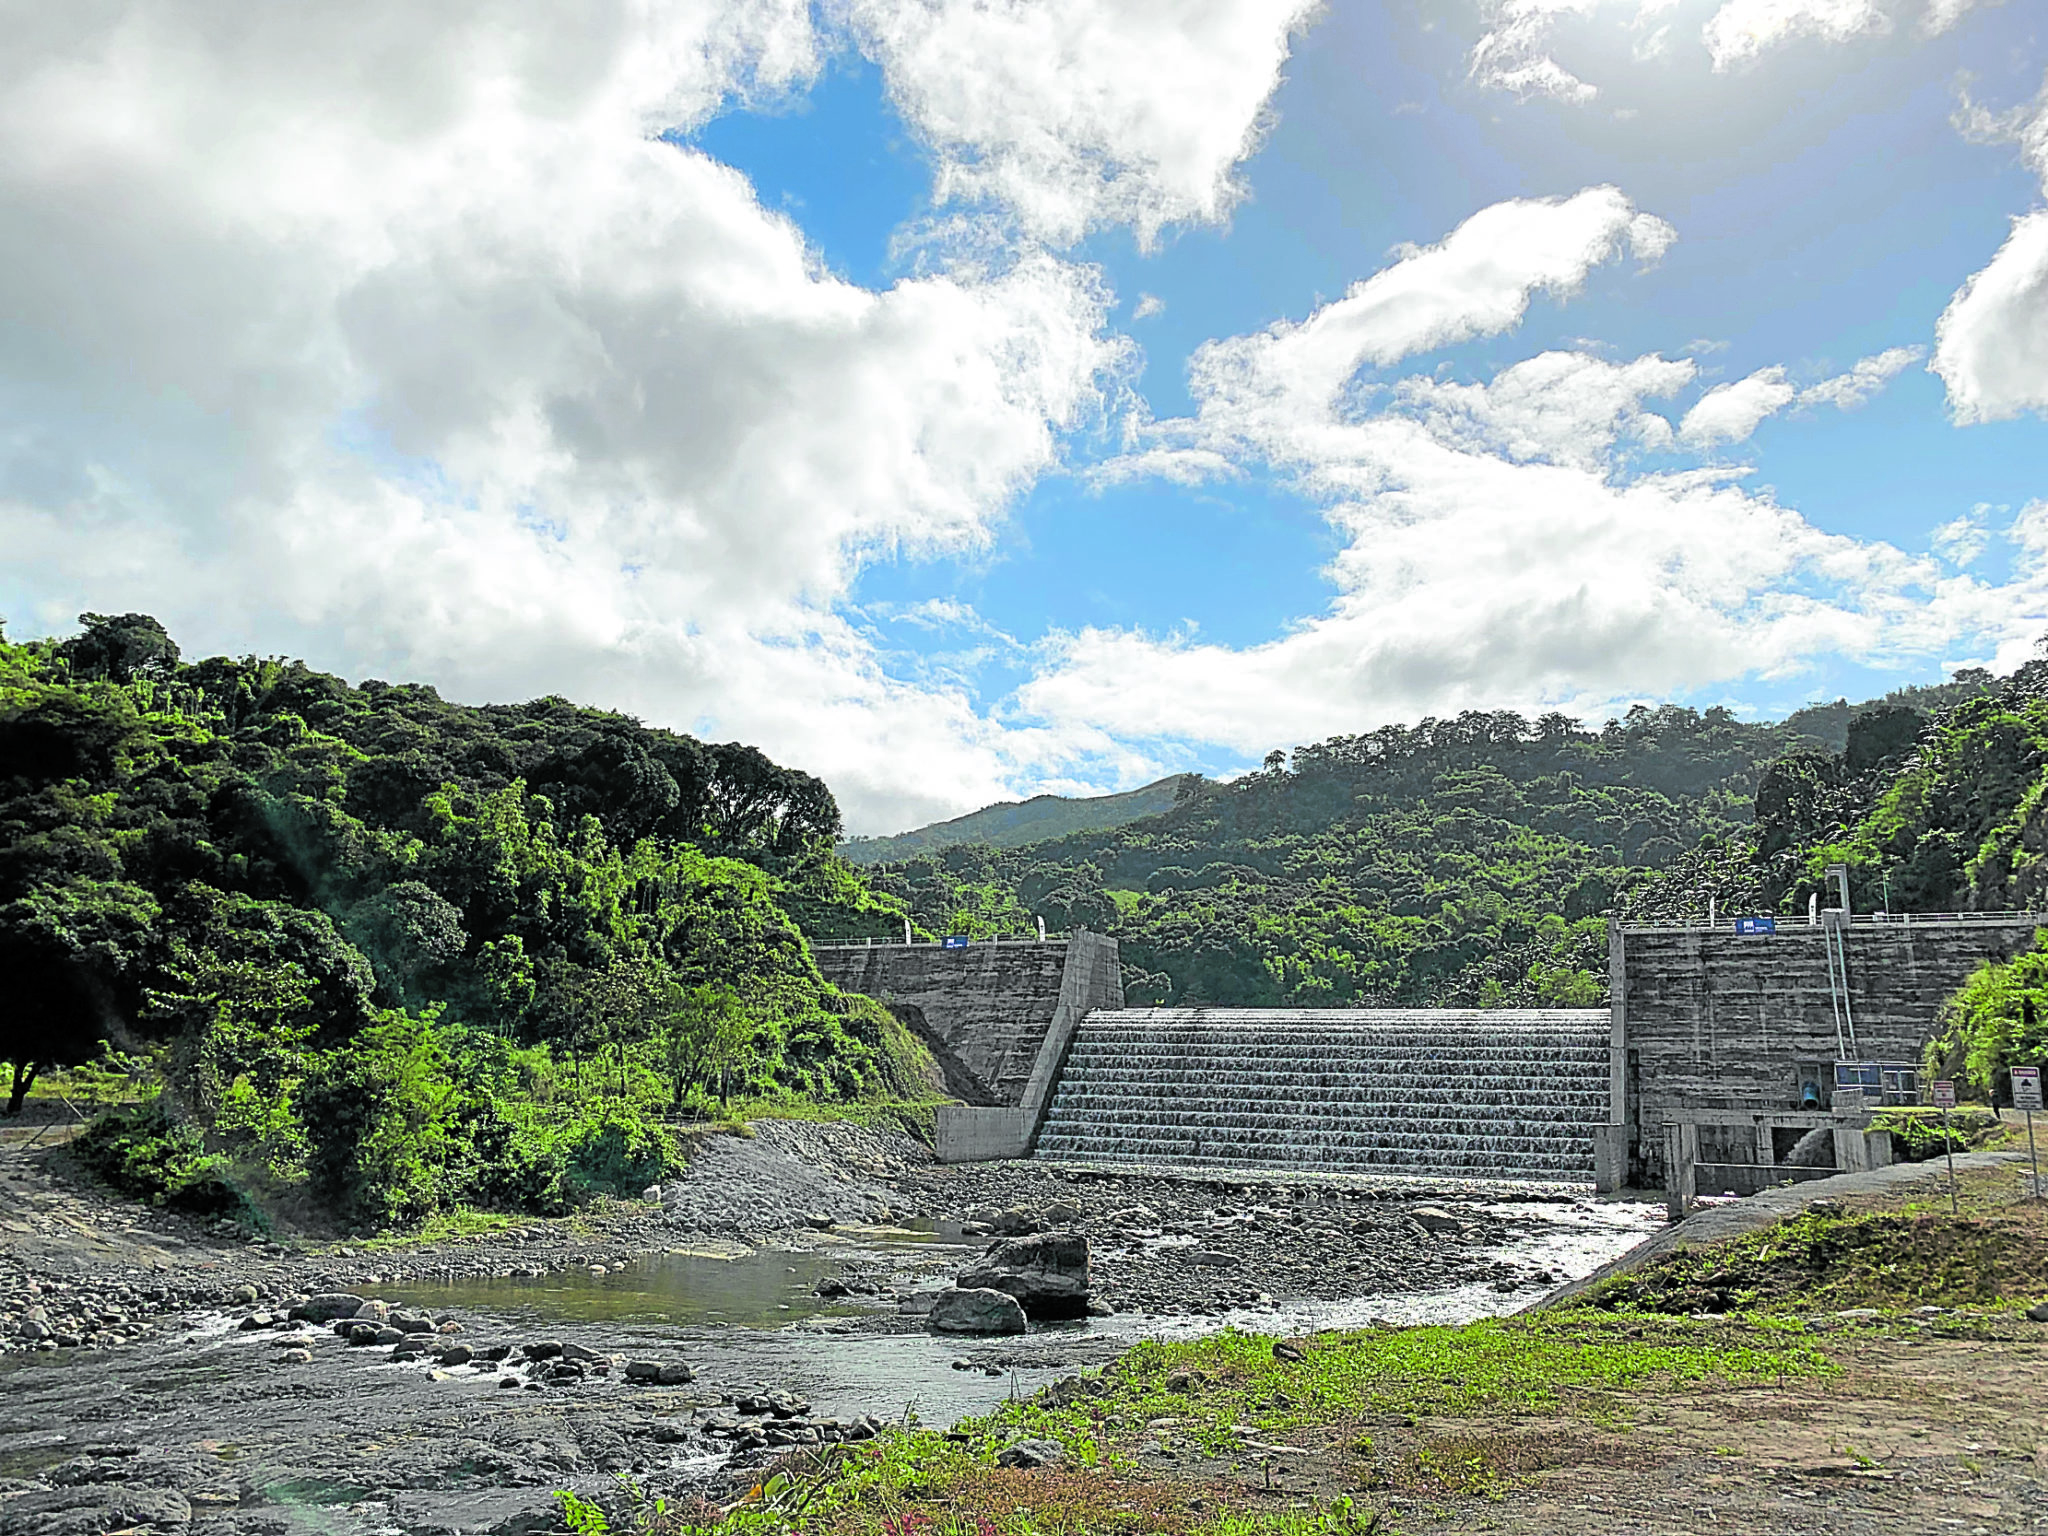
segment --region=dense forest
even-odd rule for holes
[[[1744,724],[1724,709],[1638,708],[1594,731],[1567,717],[1474,712],[1273,753],[1259,771],[1222,785],[1191,780],[1168,814],[1013,851],[961,845],[871,871],[876,887],[905,901],[925,926],[959,933],[1026,932],[1032,916],[1118,935],[1133,1003],[1344,1005],[1594,1005],[1605,1001],[1605,916],[1704,918],[1711,897],[1722,913],[1783,910],[1805,902],[1829,861],[1850,863],[1862,903],[1933,909],[2004,904],[2034,892],[2025,858],[2044,774],[2035,664],[2002,684],[1982,670],[1865,705],[1826,704],[1774,725]]]
[[[945,1090],[926,1046],[881,1006],[825,984],[804,941],[901,933],[1030,934],[1036,919],[1118,935],[1133,1003],[1599,1005],[1608,920],[1799,910],[1835,861],[1849,865],[1859,906],[1928,911],[2040,904],[2048,873],[2048,662],[1750,725],[1721,709],[1639,708],[1594,730],[1566,717],[1479,712],[1301,746],[1226,784],[1182,777],[1163,812],[1014,849],[966,842],[863,872],[835,853],[840,813],[827,786],[742,744],[709,744],[556,698],[488,707],[454,705],[420,684],[349,683],[281,658],[187,660],[154,619],[84,615],[76,636],[0,646],[0,951],[13,1005],[0,1018],[8,1112],[56,1067],[146,1087],[142,1102],[89,1128],[78,1153],[114,1184],[185,1209],[385,1227],[472,1207],[555,1212],[593,1193],[631,1193],[672,1166],[674,1116],[866,1104],[916,1121]],[[1942,1048],[1981,1076],[2048,1045],[2038,959],[1980,979],[1958,1004]]]
[[[447,703],[426,686],[344,682],[287,660],[215,657],[190,664],[150,617],[85,615],[74,638],[0,646],[0,958],[11,992],[0,1030],[12,1111],[44,1070],[105,1058],[147,1062],[167,1091],[130,1134],[86,1139],[118,1178],[180,1190],[187,1201],[232,1203],[220,1173],[374,1227],[470,1202],[552,1210],[588,1188],[637,1189],[673,1155],[649,1114],[721,1096],[934,1097],[937,1081],[927,1054],[883,1009],[822,982],[803,931],[900,933],[901,905],[875,895],[832,851],[840,814],[826,786],[741,744],[710,745],[555,698],[479,709]]]

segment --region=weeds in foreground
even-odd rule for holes
[[[1278,1357],[1271,1338],[1228,1332],[1193,1341],[1139,1343],[1097,1377],[1071,1379],[944,1433],[908,1424],[871,1441],[788,1458],[780,1471],[731,1504],[680,1508],[628,1498],[563,1503],[572,1531],[590,1536],[1058,1536],[1079,1531],[1167,1536],[1394,1536],[1385,1514],[1345,1496],[1287,1510],[1251,1508],[1280,1490],[1261,1484],[1267,1440],[1283,1435],[1334,1444],[1336,1465],[1356,1489],[1405,1489],[1465,1497],[1498,1497],[1534,1472],[1581,1458],[1586,1437],[1574,1431],[1440,1435],[1392,1430],[1376,1445],[1367,1423],[1415,1424],[1422,1418],[1536,1415],[1620,1428],[1630,1388],[1826,1376],[1837,1369],[1799,1333],[1729,1322],[1577,1312],[1563,1316],[1319,1335]],[[1030,1471],[997,1465],[1002,1451],[1024,1439],[1057,1441],[1063,1452],[1056,1465]],[[1205,1456],[1209,1470],[1139,1473],[1140,1457],[1164,1443]]]

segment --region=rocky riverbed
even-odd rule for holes
[[[1652,1219],[1569,1191],[1008,1165],[942,1168],[912,1139],[849,1126],[762,1122],[753,1137],[721,1136],[698,1144],[688,1177],[639,1201],[431,1246],[252,1240],[111,1200],[66,1177],[61,1155],[0,1153],[0,1534],[102,1531],[515,1531],[545,1525],[556,1486],[610,1487],[621,1473],[676,1494],[709,1487],[773,1453],[859,1438],[908,1412],[942,1423],[1106,1358],[1139,1336],[1242,1323],[1309,1327],[1334,1307],[1400,1309],[1444,1297],[1464,1312],[1509,1310],[1627,1245]],[[1093,1315],[986,1342],[928,1334],[930,1299],[1003,1239],[1040,1231],[1086,1242]]]

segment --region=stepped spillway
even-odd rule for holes
[[[1593,1129],[1608,1118],[1610,1017],[1607,1010],[1319,1010],[1192,1008],[1092,1012],[1080,1024],[1036,1143],[1036,1157],[1069,1161],[1188,1164],[1576,1181],[1593,1178]]]

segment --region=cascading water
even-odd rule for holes
[[[1606,1010],[1313,1010],[1196,1008],[1093,1012],[1080,1025],[1037,1142],[1036,1157],[1072,1161],[1262,1166],[1576,1181],[1593,1177],[1593,1128],[1608,1119],[1610,1018]]]

